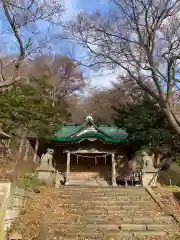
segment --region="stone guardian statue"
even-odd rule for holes
[[[41,157],[41,162],[39,167],[44,168],[50,169],[54,169],[52,165],[52,163],[54,151],[55,150],[51,149],[48,148],[46,153],[45,154],[43,153]]]
[[[55,150],[51,149],[48,148],[46,153],[41,155],[41,161],[40,165],[36,170],[36,171],[38,175],[39,180],[46,182],[47,184],[52,186],[54,182],[55,172],[55,168],[53,168],[52,163],[54,151]]]

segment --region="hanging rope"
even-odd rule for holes
[[[77,165],[79,162],[79,156],[76,156],[77,161]]]
[[[110,153],[98,156],[96,154],[96,156],[82,155],[74,153],[71,153],[71,155],[74,155],[78,157],[87,158],[99,158],[104,157],[105,158],[110,155]]]
[[[97,165],[97,157],[95,157],[95,165]]]

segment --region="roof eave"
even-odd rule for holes
[[[89,138],[77,138],[79,139],[73,138],[56,138],[52,140],[55,140],[53,141],[62,142],[78,142],[84,139],[84,140]],[[104,140],[102,141],[109,143],[107,142],[112,143],[128,143],[128,139],[127,138],[125,139],[110,139],[100,138],[100,137],[96,139],[99,139]]]

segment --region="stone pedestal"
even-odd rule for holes
[[[55,178],[55,188],[59,188],[61,184],[61,182],[64,182],[64,178],[62,174],[60,172],[56,171]]]
[[[153,157],[144,151],[142,153],[143,166],[142,164],[142,176],[141,181],[143,182],[141,182],[144,187],[148,186],[152,187],[150,186],[156,186],[157,180],[157,175],[158,169],[154,167],[153,158]]]
[[[48,164],[42,164],[36,169],[37,175],[39,180],[46,183],[47,185],[52,186],[54,184],[55,176],[55,169],[51,166]]]
[[[146,172],[142,172],[142,178],[141,176],[142,185],[145,187],[150,186],[148,187],[156,186],[157,182],[157,173],[158,169],[154,169],[156,168],[152,169],[151,171]]]

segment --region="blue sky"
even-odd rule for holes
[[[66,21],[73,19],[77,13],[81,11],[85,11],[91,13],[95,11],[106,12],[108,11],[110,6],[108,0],[64,0],[66,8],[66,11],[63,17],[63,20]],[[11,33],[12,32],[6,31],[10,28],[7,24],[1,11],[0,13],[0,31],[1,35],[0,52],[3,52],[4,47],[6,44],[6,54],[16,54],[17,50],[18,50],[17,45],[15,39]],[[85,75],[90,81],[94,86],[99,86],[110,87],[110,81],[116,79],[116,74],[108,74],[107,70],[103,71],[103,76],[100,76],[88,68],[84,68],[83,71]],[[84,55],[84,53],[82,49],[76,46],[72,46],[72,44],[67,44],[67,42],[58,41],[50,45],[52,51],[56,54],[66,54],[73,53],[76,57]],[[37,24],[38,29],[43,34],[48,36],[47,31],[48,28],[47,23],[43,23],[42,21]],[[26,31],[23,35],[23,38],[27,40],[31,36],[30,32]],[[52,28],[51,31],[52,33]]]
[[[91,1],[83,0],[66,0],[66,5],[70,7],[74,12],[83,11],[85,11],[91,13],[97,10],[102,11],[100,12],[105,12],[109,10],[109,5],[110,7],[108,0],[89,0]]]
[[[110,4],[108,0],[66,0],[66,7],[67,9],[64,18],[64,20],[69,20],[74,18],[74,17],[78,12],[85,11],[89,13],[96,12],[94,11],[107,12],[110,8]],[[97,86],[110,87],[110,82],[116,80],[116,75],[111,73],[108,72],[110,71],[104,70],[104,71],[101,76],[99,73],[94,72],[89,69],[86,68],[85,70],[85,74],[90,80],[93,85],[93,86]],[[78,52],[79,55],[84,55],[82,49],[76,47],[75,52]]]

